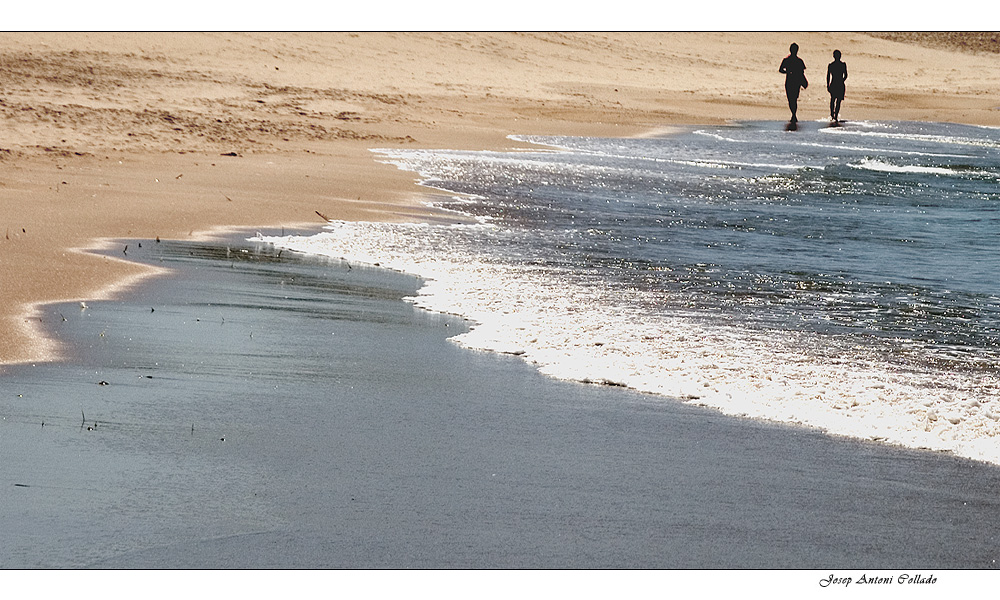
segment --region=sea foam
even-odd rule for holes
[[[462,316],[474,323],[470,331],[453,339],[464,347],[517,355],[552,377],[582,382],[619,386],[713,408],[727,414],[816,427],[835,434],[954,453],[1000,464],[1000,449],[995,441],[1000,431],[1000,386],[995,378],[971,380],[956,372],[946,381],[936,373],[888,369],[875,357],[850,349],[816,356],[809,336],[786,332],[770,334],[733,327],[709,327],[680,315],[651,315],[633,309],[636,298],[624,303],[613,288],[598,282],[568,284],[552,268],[516,266],[490,261],[453,242],[459,229],[469,233],[491,229],[488,225],[449,226],[337,222],[315,236],[259,237],[253,239],[283,248],[373,265],[418,275],[426,281],[412,302],[423,309]]]
[[[256,238],[280,247],[394,269],[422,277],[423,285],[411,301],[422,309],[465,316],[473,327],[453,340],[465,347],[517,355],[550,376],[587,383],[620,386],[741,416],[816,427],[830,433],[955,453],[1000,464],[1000,383],[996,366],[1000,325],[996,243],[997,131],[947,124],[859,122],[836,127],[807,126],[791,134],[778,123],[754,123],[682,132],[667,138],[619,139],[520,136],[517,140],[540,145],[537,151],[377,150],[378,159],[420,174],[439,208],[461,212],[473,225],[334,223],[314,236]]]

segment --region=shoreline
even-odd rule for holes
[[[316,212],[341,220],[416,220],[440,218],[420,203],[425,193],[414,176],[377,161],[370,149],[395,146],[484,150],[519,147],[508,135],[646,135],[659,128],[752,119],[779,120],[786,114],[777,66],[792,38],[800,44],[814,84],[800,101],[802,120],[825,112],[821,76],[828,47],[839,46],[852,69],[843,114],[854,119],[941,120],[1000,127],[1000,108],[989,96],[1000,84],[1000,54],[953,51],[852,33],[487,33],[116,34],[112,33],[10,34],[0,42],[6,86],[0,99],[0,116],[11,130],[0,155],[0,307],[0,366],[54,359],[54,342],[40,335],[30,321],[40,305],[67,299],[91,300],[143,275],[143,267],[77,252],[103,239],[188,239],[215,227],[258,228],[322,223]]]
[[[447,340],[466,325],[461,318],[421,310],[402,300],[419,284],[412,276],[309,256],[279,256],[265,245],[218,242],[165,242],[137,250],[137,261],[175,266],[174,274],[78,312],[73,305],[50,307],[49,324],[73,344],[76,362],[15,367],[0,438],[6,457],[0,490],[9,542],[0,551],[0,563],[9,568],[84,568],[111,569],[438,568],[965,569],[995,567],[995,490],[1000,469],[969,459],[837,437],[801,427],[729,417],[711,409],[656,399],[630,390],[553,380],[516,357],[467,351]]]

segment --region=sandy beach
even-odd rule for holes
[[[21,363],[58,358],[59,344],[41,333],[34,311],[38,303],[107,297],[152,269],[113,258],[96,258],[76,250],[100,245],[102,239],[134,237],[190,239],[220,226],[266,227],[321,223],[316,211],[333,219],[433,219],[421,205],[413,177],[372,159],[372,147],[489,149],[514,146],[510,134],[639,135],[675,124],[708,124],[731,120],[788,118],[778,66],[792,40],[798,43],[814,85],[802,94],[801,118],[823,118],[828,98],[821,82],[833,48],[840,49],[851,71],[842,115],[849,119],[928,120],[999,126],[1000,43],[996,34],[698,33],[8,33],[0,37],[0,114],[5,125],[0,167],[0,364]]]
[[[1000,471],[991,464],[745,418],[617,387],[555,380],[516,356],[467,350],[448,340],[470,323],[404,302],[421,285],[415,276],[276,249],[247,237],[319,230],[325,219],[450,222],[456,215],[426,208],[414,174],[380,162],[372,148],[504,149],[524,146],[509,135],[646,136],[686,125],[789,118],[778,64],[796,41],[811,83],[798,104],[801,121],[825,119],[829,98],[821,80],[836,48],[850,67],[842,118],[955,122],[1000,127],[1000,34],[724,33],[8,33],[0,36],[0,373],[1,529],[0,569],[396,569],[581,568],[874,570],[990,569],[996,567]]]

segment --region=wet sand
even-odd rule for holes
[[[5,532],[0,564],[4,568],[196,569],[485,568],[976,569],[995,567],[998,554],[1000,468],[944,455],[834,438],[814,431],[722,416],[716,412],[622,389],[550,380],[515,357],[466,351],[446,340],[468,326],[458,318],[419,311],[403,300],[420,284],[412,276],[325,259],[302,257],[241,241],[239,236],[204,243],[127,239],[130,259],[171,270],[108,301],[45,306],[40,327],[65,342],[67,363],[15,366],[5,375],[0,424],[0,528]]]

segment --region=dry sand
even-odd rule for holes
[[[0,36],[0,305],[0,364],[56,359],[60,349],[41,335],[34,309],[39,303],[104,297],[139,277],[153,273],[148,267],[78,251],[110,239],[190,238],[224,226],[271,227],[321,223],[316,211],[335,219],[435,219],[420,203],[413,176],[377,162],[368,149],[393,146],[479,149],[513,147],[508,134],[638,135],[674,124],[706,124],[745,119],[783,120],[788,117],[778,66],[792,40],[798,43],[812,84],[799,101],[802,120],[825,118],[829,109],[823,81],[833,48],[841,49],[850,71],[842,114],[845,119],[929,120],[1000,126],[1000,34],[700,33],[99,33],[10,33]]]

